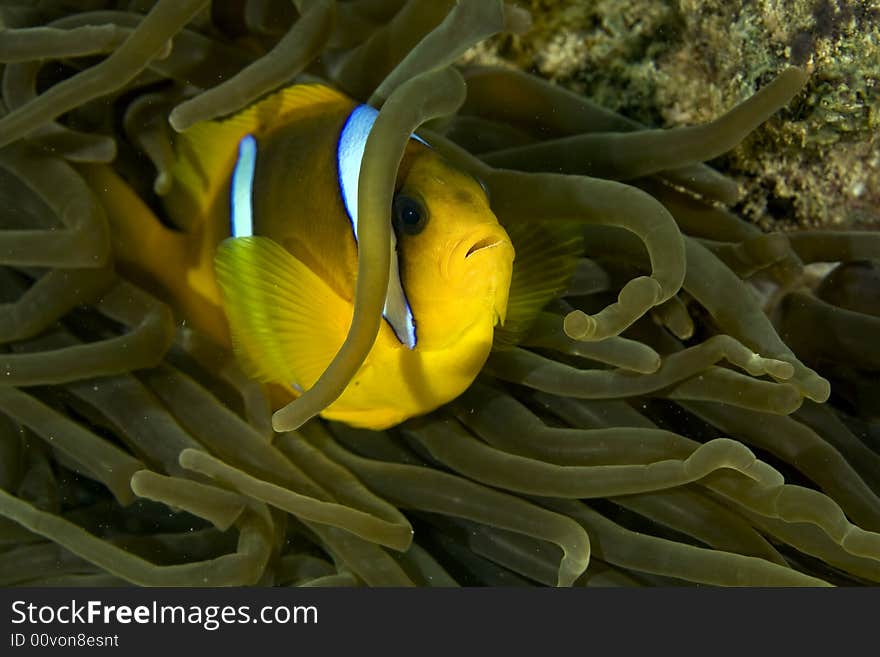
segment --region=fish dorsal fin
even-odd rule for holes
[[[290,121],[293,116],[304,118],[325,112],[331,107],[354,106],[354,102],[341,93],[321,84],[301,84],[280,90],[227,118],[197,123],[178,136],[175,143],[176,160],[170,171],[174,184],[171,189],[167,204],[171,213],[202,217],[208,213],[219,191],[224,188],[236,159],[240,142],[247,135],[259,136],[276,127]]]
[[[573,274],[578,261],[583,255],[583,228],[577,223],[538,222],[526,224],[520,223],[505,226],[516,253],[509,294],[506,317],[503,326],[496,326],[492,347],[500,349],[518,344],[531,328],[546,304],[565,290]]]
[[[353,307],[333,291],[321,278],[284,248],[268,237],[254,236],[226,239],[218,248],[215,258],[215,270],[232,336],[233,348],[247,375],[264,382],[279,383],[300,391],[310,388],[330,363],[345,339],[352,319]]]

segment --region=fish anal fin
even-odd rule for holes
[[[326,369],[345,339],[352,316],[352,306],[336,294],[319,276],[277,243],[267,237],[253,236],[226,239],[218,248],[214,262],[224,307],[231,331],[233,347],[245,372],[254,379],[308,390]]]

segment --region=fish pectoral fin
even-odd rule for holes
[[[329,364],[344,341],[351,323],[353,308],[309,268],[271,238],[260,236],[228,238],[219,247],[214,259],[215,270],[232,336],[233,348],[245,372],[259,381],[277,383],[304,390],[312,386]]]
[[[566,289],[575,270],[579,258],[583,257],[583,230],[581,225],[573,222],[539,222],[535,223],[520,223],[504,226],[515,249],[515,258],[508,299],[506,317],[503,324],[495,327],[493,348],[504,348],[518,344],[529,331],[546,304]]]

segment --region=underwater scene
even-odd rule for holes
[[[880,584],[880,8],[874,0],[518,0],[0,0],[0,586],[861,586]]]

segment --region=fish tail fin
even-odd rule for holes
[[[148,273],[166,286],[181,280],[185,266],[186,236],[164,226],[131,188],[108,165],[82,165],[80,170],[90,183],[91,188],[97,193],[108,218],[116,261],[124,267],[142,273]]]
[[[80,170],[98,197],[107,215],[116,266],[133,280],[172,304],[178,313],[184,315],[194,328],[219,344],[226,345],[229,341],[227,325],[216,294],[207,294],[190,284],[199,264],[194,260],[193,236],[166,227],[132,189],[108,165],[81,165]]]

